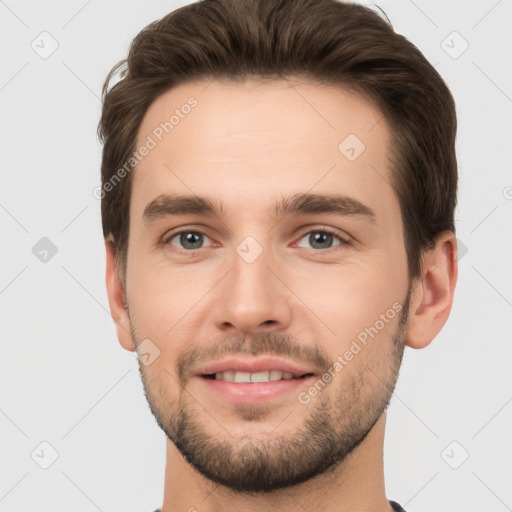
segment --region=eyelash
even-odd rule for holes
[[[311,233],[323,233],[331,235],[339,240],[340,243],[326,249],[317,249],[311,248],[310,250],[317,252],[327,252],[341,246],[351,245],[350,241],[342,237],[334,230],[327,228],[319,228],[304,232],[298,240],[298,242]],[[179,235],[185,233],[193,233],[202,235],[211,240],[209,236],[201,230],[183,228],[165,237],[162,243],[165,246],[171,245],[170,241]],[[207,247],[203,247],[196,249],[183,249],[173,246],[172,246],[175,251],[180,253],[189,254],[205,249]]]

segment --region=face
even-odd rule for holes
[[[202,475],[239,492],[270,491],[299,483],[335,467],[360,445],[387,407],[395,384],[403,352],[409,294],[406,256],[399,203],[390,185],[388,158],[390,131],[379,110],[363,98],[336,87],[300,82],[291,87],[287,81],[249,81],[240,83],[214,81],[183,84],[163,94],[151,105],[140,127],[136,146],[149,148],[133,172],[126,282],[126,296],[133,342],[151,348],[151,364],[139,363],[147,400],[159,425],[190,463]]]

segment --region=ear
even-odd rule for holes
[[[418,349],[428,346],[446,323],[451,309],[458,272],[457,242],[454,233],[450,231],[444,231],[437,237],[435,246],[424,254],[422,260],[422,274],[413,284],[413,291],[411,295],[408,324],[405,344],[410,347]]]
[[[122,347],[129,351],[135,351],[135,345],[131,335],[131,331],[128,313],[125,300],[125,292],[117,271],[116,251],[114,243],[108,239],[105,239],[106,255],[106,283],[109,305],[112,317],[115,323],[118,339]]]

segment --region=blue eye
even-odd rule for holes
[[[303,248],[309,248],[301,244],[304,239],[306,244],[310,244],[310,248],[318,251],[327,250],[340,245],[349,245],[349,242],[330,230],[324,229],[320,229],[306,232],[296,245]],[[163,242],[172,246],[179,251],[188,252],[205,248],[205,241],[213,241],[206,235],[198,230],[184,230],[174,233]]]
[[[345,244],[349,243],[347,242],[334,233],[327,230],[314,230],[316,231],[311,231],[301,238],[297,245],[301,246],[300,241],[307,239],[308,243],[310,243],[313,249],[321,250],[324,249],[329,249],[333,247],[333,242],[336,238],[339,243],[335,243],[334,246]]]
[[[176,233],[167,239],[167,243],[173,245],[171,241],[177,238],[182,246],[178,249],[186,250],[188,251],[201,248],[205,238],[208,239],[210,238],[200,232],[187,230],[189,231],[183,231]]]

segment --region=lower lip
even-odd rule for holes
[[[309,385],[314,376],[308,376],[302,378],[267,382],[263,383],[237,383],[200,377],[200,380],[211,390],[231,402],[251,404],[267,402],[294,391],[297,392],[297,388]]]

